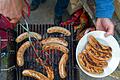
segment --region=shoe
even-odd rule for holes
[[[57,16],[55,15],[54,19],[54,23],[55,25],[59,25],[62,21],[62,16]]]
[[[45,0],[41,0],[41,3],[45,3],[47,1]]]
[[[30,8],[32,12],[33,11],[36,10],[39,6],[39,4],[35,5],[36,4],[31,4]]]

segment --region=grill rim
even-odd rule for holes
[[[69,58],[72,58],[72,60],[70,61],[70,60],[68,60],[69,63],[72,61],[72,64],[71,64],[71,70],[70,71],[71,71],[71,74],[70,75],[68,75],[70,77],[70,79],[69,78],[67,80],[74,80],[74,56],[75,56],[73,52],[73,32],[74,32],[73,27],[71,25],[65,26],[65,25],[63,26],[61,26],[66,28],[71,31],[71,32],[72,33],[70,39],[71,39],[71,45],[68,46],[70,47],[70,52],[69,53],[71,55],[71,57],[69,56]],[[41,32],[38,31],[34,31],[35,30],[37,29],[37,30],[43,31],[43,33],[45,33],[48,27],[53,27],[54,26],[57,26],[53,24],[28,24],[30,27],[29,27],[30,31],[33,31],[36,32],[40,34]],[[17,73],[17,80],[32,80],[33,79],[27,78],[27,79],[23,79],[23,76],[21,75],[21,72],[20,72],[21,69],[23,69],[17,66],[17,71],[18,73]],[[19,24],[17,25],[17,36],[20,35],[22,32],[27,32],[21,28]],[[40,28],[38,28],[38,27],[41,27],[41,30],[40,30]],[[34,29],[34,30],[31,30],[31,29]],[[17,49],[18,49],[18,46],[17,46]],[[25,25],[25,24],[22,24]],[[37,27],[37,28],[34,28]],[[47,37],[48,37],[48,34]],[[46,38],[46,36],[45,37]],[[58,26],[58,25],[57,25]],[[55,36],[56,37],[56,36]],[[69,43],[69,42],[68,42]],[[72,52],[72,53],[71,53]],[[26,67],[25,67],[26,68]],[[67,67],[68,68],[68,67]],[[55,80],[56,80],[56,79]],[[59,79],[58,80],[59,80]]]

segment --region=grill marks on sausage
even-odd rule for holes
[[[82,53],[78,55],[78,59],[80,63],[80,64],[83,68],[84,69],[89,72],[91,73],[95,73],[99,74],[103,72],[104,71],[101,67],[97,67],[90,64],[83,53]]]
[[[93,48],[99,52],[104,52],[102,53],[110,54],[112,51],[111,47],[107,46],[104,45],[97,41],[94,36],[90,35],[88,38],[88,42]]]
[[[87,60],[91,65],[96,66],[98,65],[92,60],[88,54],[86,54],[84,55]]]
[[[92,45],[88,43],[86,46],[86,50],[89,51],[89,52],[92,56],[98,60],[107,60],[111,58],[112,56],[111,52],[108,53],[107,51],[107,53],[103,51],[103,52],[97,50],[93,47],[92,46]]]

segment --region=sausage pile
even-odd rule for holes
[[[83,69],[90,73],[97,74],[103,73],[104,72],[104,68],[107,67],[108,63],[107,60],[109,60],[112,56],[111,51],[112,53],[112,49],[108,46],[106,46],[97,41],[94,36],[90,35],[89,37],[88,35],[88,42],[85,47],[85,48],[78,56],[78,60]]]
[[[68,43],[64,38],[54,37],[49,37],[45,39],[42,40],[42,36],[37,33],[33,32],[30,32],[30,35],[28,32],[24,32],[26,33],[23,33],[16,38],[16,42],[19,43],[23,41],[24,39],[29,38],[29,36],[37,39],[40,43],[41,45],[42,43],[42,46],[40,45],[42,48],[42,50],[46,51],[52,49],[56,49],[64,53],[60,60],[59,65],[59,74],[61,78],[65,78],[67,77],[67,73],[65,69],[68,58],[69,49],[67,48],[68,44]],[[38,80],[53,80],[54,78],[54,72],[52,66],[47,66],[43,65],[46,70],[47,76],[46,76],[39,72],[32,70],[28,69],[23,71],[22,73],[25,77],[26,76],[32,77]],[[18,50],[17,55],[17,65],[20,67],[24,65],[24,54],[27,48],[28,48],[33,45],[28,41],[26,41],[26,42],[22,44]],[[51,27],[47,29],[47,33],[61,33],[65,35],[66,36],[70,36],[71,34],[72,33],[68,30],[62,27],[54,26],[55,27]]]

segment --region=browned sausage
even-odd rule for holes
[[[29,41],[26,42],[20,46],[19,50],[18,48],[17,57],[17,65],[19,66],[23,66],[24,64],[24,54],[27,48],[29,48],[31,45]]]
[[[65,69],[66,68],[66,64],[68,59],[68,54],[63,54],[63,55],[60,60],[59,65],[59,74],[61,78],[66,78],[67,77],[67,73]]]
[[[78,55],[78,59],[79,63],[83,69],[90,73],[96,74],[100,74],[104,72],[103,68],[101,67],[96,67],[90,64],[86,59],[86,58],[83,53],[81,53]]]
[[[105,61],[102,61],[94,58],[90,53],[90,51],[84,50],[84,52],[83,53],[87,61],[92,65],[98,67],[105,67],[109,64]]]
[[[41,41],[42,44],[55,43],[62,44],[60,45],[68,46],[68,42],[63,38],[52,37],[48,37],[50,38],[47,38]]]
[[[113,56],[111,55],[113,54],[109,53],[100,52],[96,50],[88,43],[86,46],[86,50],[90,52],[88,53],[96,59],[98,60],[102,60],[105,61],[111,58]]]
[[[25,32],[23,33],[16,38],[16,42],[18,43],[29,37],[29,36],[28,32]],[[41,35],[35,32],[29,32],[31,33],[30,36],[30,37],[34,37],[38,39],[39,40],[43,39],[42,38]],[[32,34],[32,35],[31,36],[31,34]]]
[[[26,76],[34,78],[38,80],[49,80],[46,76],[39,72],[32,70],[24,70],[22,73],[23,76]]]
[[[109,53],[111,53],[112,50],[111,49],[109,46],[106,46],[97,41],[94,36],[90,35],[88,38],[88,41],[93,48],[100,52]]]
[[[70,36],[71,34],[71,32],[65,28],[57,26],[53,26],[55,27],[51,27],[47,29],[47,33],[61,33],[65,35],[66,36]]]
[[[52,66],[45,66],[46,71],[47,73],[47,77],[48,75],[49,80],[54,80],[54,72]]]
[[[43,45],[42,49],[46,51],[52,49],[56,49],[62,51],[64,53],[68,53],[69,51],[65,46],[55,43],[51,43]]]

